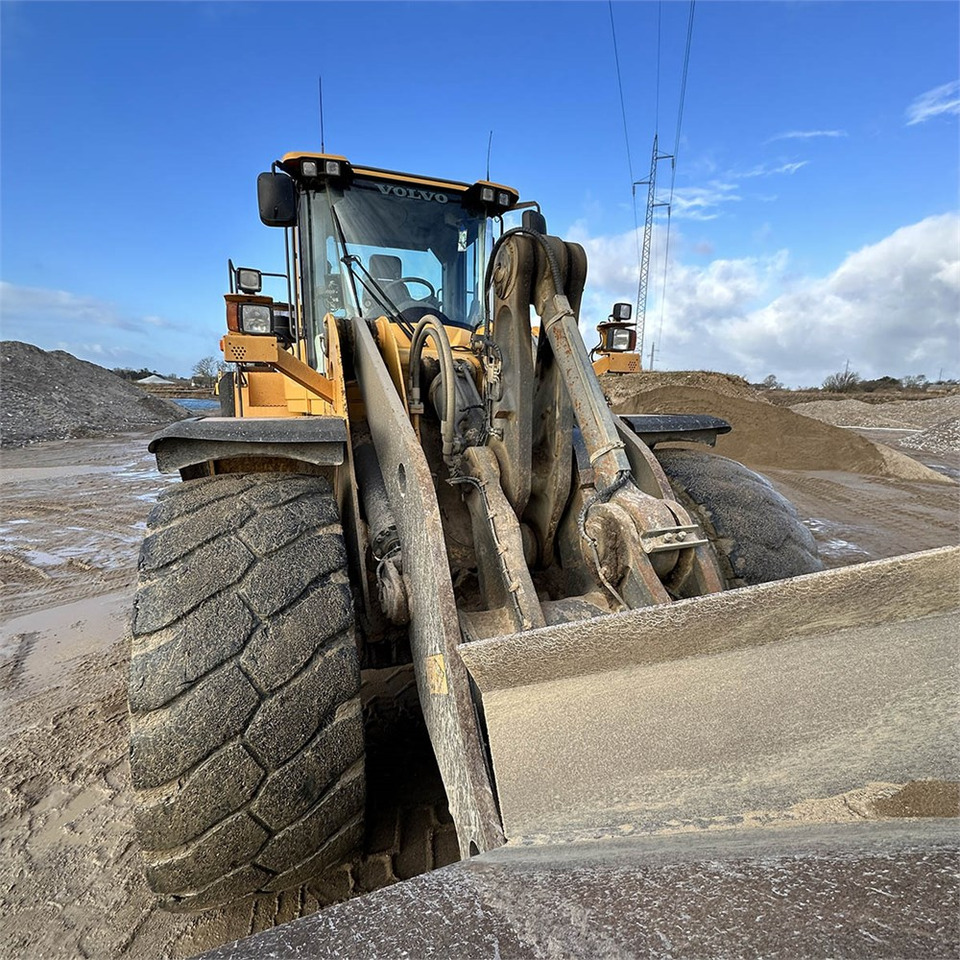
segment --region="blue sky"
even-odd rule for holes
[[[591,259],[582,322],[587,339],[614,299],[634,299],[638,274],[633,212],[608,3],[56,3],[3,1],[0,120],[2,335],[102,363],[186,373],[201,356],[218,353],[228,260],[282,270],[280,234],[259,225],[255,199],[255,176],[286,151],[319,148],[317,75],[324,75],[326,147],[357,162],[471,181],[484,176],[488,133],[494,131],[490,176],[541,202],[552,232],[583,243]],[[757,380],[771,373],[792,385],[814,385],[847,362],[864,376],[920,374],[960,378],[960,292],[958,6],[952,2],[738,3],[697,2],[673,201],[667,282],[664,209],[655,228],[645,352],[657,369],[719,369]],[[665,152],[674,148],[688,3],[613,3],[634,180],[646,176],[655,129]],[[660,164],[660,200],[669,196],[669,161]]]

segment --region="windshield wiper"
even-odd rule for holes
[[[364,289],[403,330],[406,335],[412,340],[415,332],[411,324],[403,318],[399,309],[380,284],[370,273],[362,262],[360,257],[349,252],[339,216],[331,200],[330,209],[337,231],[343,255],[340,259],[349,274],[356,304],[361,310],[361,304],[356,285],[358,280]],[[354,264],[362,270],[363,276],[358,275],[354,270]]]
[[[380,307],[397,323],[412,340],[414,332],[412,325],[404,319],[401,312],[396,304],[389,296],[379,282],[369,272],[358,256],[348,254],[341,259],[351,272],[353,263],[363,271],[363,276],[356,276],[367,293],[378,302]]]

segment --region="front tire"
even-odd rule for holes
[[[131,728],[130,757],[136,824],[150,886],[170,909],[190,909],[217,905],[251,893],[286,889],[347,858],[362,841],[365,796],[364,751],[354,618],[337,507],[326,480],[312,475],[221,475],[178,484],[163,495],[151,514],[139,564],[140,579],[135,602],[129,693]]]
[[[666,448],[654,451],[679,502],[695,517],[716,551],[727,589],[790,578],[823,569],[812,534],[802,523],[793,504],[777,492],[768,480],[737,462],[714,454],[693,450]]]

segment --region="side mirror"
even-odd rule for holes
[[[294,181],[287,174],[265,172],[258,175],[257,188],[260,220],[267,226],[280,227],[295,227],[297,216],[297,201]]]

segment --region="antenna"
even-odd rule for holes
[[[321,153],[325,153],[324,127],[323,108],[322,79],[322,75],[318,75],[319,110],[320,131],[321,141]]]
[[[489,132],[488,144],[486,168],[486,180],[490,181],[490,162],[492,146],[493,130]]]

